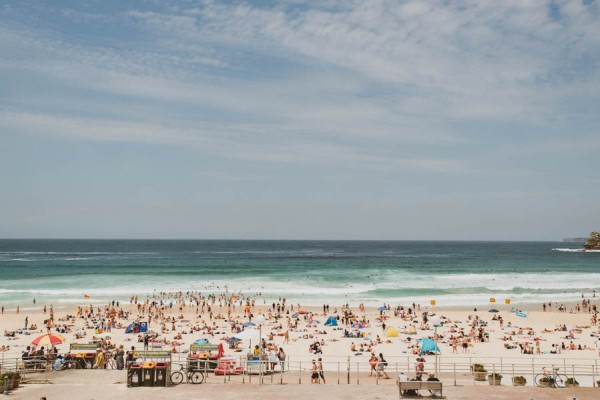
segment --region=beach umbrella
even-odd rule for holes
[[[251,322],[246,322],[242,324],[244,325],[243,326],[247,327],[256,326],[256,324]]]
[[[500,312],[496,309],[490,309],[489,312],[493,313],[497,313]]]
[[[382,306],[377,309],[380,311],[386,311],[387,309],[387,307],[383,306]]]
[[[205,345],[210,343],[205,339],[199,339],[194,342],[193,343],[193,344],[200,345]]]
[[[255,329],[247,329],[233,336],[233,338],[236,338],[240,340],[240,341],[245,340],[249,340],[249,347],[252,348],[252,343],[253,339],[254,341],[258,340],[259,336],[259,332]]]
[[[236,337],[231,337],[226,341],[230,344],[238,343],[242,341],[242,340]]]
[[[39,337],[34,340],[33,340],[31,344],[34,345],[38,346],[39,345],[52,346],[63,343],[65,339],[63,336],[55,334],[47,334]]]
[[[233,336],[237,338],[241,340],[256,339],[259,337],[259,332],[255,329],[247,329]]]
[[[320,324],[321,322],[317,320],[313,320],[315,319],[309,321],[309,325],[311,325]]]
[[[357,329],[363,329],[364,327],[365,326],[361,323],[354,323],[352,326],[352,328]]]

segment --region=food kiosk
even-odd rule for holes
[[[90,369],[94,366],[98,352],[100,349],[100,343],[79,344],[81,343],[71,343],[69,353],[65,356],[65,361],[73,364],[75,368],[82,369]]]
[[[223,344],[216,345],[210,344],[191,344],[188,359],[188,369],[205,370],[211,371],[218,367],[218,360],[224,355]]]

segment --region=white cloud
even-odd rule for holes
[[[217,45],[232,46],[267,53],[278,52],[281,56],[293,58],[299,55],[358,73],[378,83],[396,86],[421,102],[424,107],[417,112],[456,115],[455,103],[462,103],[465,110],[460,118],[481,119],[515,117],[523,121],[541,121],[553,113],[553,104],[537,92],[544,88],[544,82],[550,75],[554,84],[570,79],[565,68],[565,57],[584,57],[594,46],[598,51],[598,4],[574,6],[572,1],[564,4],[564,15],[558,22],[549,16],[549,1],[458,2],[427,4],[420,1],[371,1],[367,2],[351,2],[352,6],[340,9],[311,9],[286,13],[284,7],[269,9],[254,7],[245,3],[235,5],[213,4],[192,11],[197,20],[186,14],[185,23],[179,24],[180,15],[152,13],[130,13],[129,16],[143,21],[154,30],[171,33],[183,40],[210,40]],[[438,104],[439,97],[446,100]]]
[[[431,159],[415,157],[398,157],[382,154],[376,155],[343,145],[326,143],[322,141],[291,139],[272,136],[268,140],[257,142],[250,138],[258,133],[255,127],[247,126],[237,135],[231,135],[232,127],[210,125],[194,128],[178,128],[150,123],[134,123],[126,121],[73,117],[35,113],[20,112],[0,109],[0,125],[7,129],[21,134],[34,135],[38,132],[43,131],[50,135],[84,140],[164,144],[176,142],[180,145],[193,146],[207,155],[263,162],[295,163],[306,162],[321,164],[349,163],[359,163],[361,168],[381,170],[419,170],[450,173],[463,171],[465,167],[463,161],[450,159]],[[238,124],[234,129],[241,129]]]
[[[73,104],[73,109],[87,108],[87,116],[70,115],[64,110],[20,110],[14,105],[2,114],[3,122],[13,127],[88,139],[193,144],[219,147],[217,153],[247,159],[300,162],[322,158],[367,162],[382,168],[419,169],[431,171],[465,171],[469,160],[437,155],[429,147],[471,142],[473,135],[466,135],[464,126],[474,122],[518,124],[520,134],[526,136],[529,128],[567,125],[578,110],[563,104],[572,97],[598,100],[598,72],[594,66],[600,52],[597,1],[586,5],[576,2],[560,2],[560,20],[549,15],[549,1],[454,2],[384,1],[292,2],[265,9],[248,3],[205,2],[190,9],[177,2],[160,9],[135,9],[101,18],[139,33],[135,42],[124,41],[118,45],[93,44],[49,28],[24,30],[7,23],[0,27],[0,50],[12,56],[0,60],[1,73],[25,71],[64,87],[115,98],[114,105],[93,96],[62,98],[61,102]],[[391,156],[397,149],[419,144],[422,148]],[[33,105],[37,93],[28,93]],[[84,129],[92,121],[95,128]]]

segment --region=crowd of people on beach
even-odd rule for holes
[[[504,320],[505,316],[495,313],[486,318],[475,310],[463,320],[452,319],[441,316],[442,328],[434,333],[430,321],[433,314],[439,314],[418,304],[393,306],[386,304],[370,314],[363,303],[353,308],[347,303],[335,308],[325,303],[321,310],[309,309],[280,298],[267,304],[260,293],[245,295],[239,292],[206,293],[191,291],[187,292],[155,292],[143,298],[132,296],[128,304],[115,300],[103,305],[88,304],[76,307],[75,312],[57,317],[53,306],[44,305],[42,310],[44,329],[40,330],[27,314],[23,320],[23,328],[11,331],[5,330],[4,335],[9,340],[36,333],[72,335],[75,340],[96,343],[98,347],[92,368],[109,368],[124,369],[131,360],[135,349],[168,349],[174,354],[190,352],[184,347],[195,337],[226,343],[231,338],[247,329],[253,329],[259,315],[266,320],[263,339],[247,352],[246,358],[264,361],[267,372],[284,371],[288,357],[282,346],[298,342],[305,343],[309,353],[315,357],[311,362],[311,382],[325,383],[324,361],[330,343],[348,339],[348,354],[355,357],[366,357],[371,376],[390,378],[386,370],[388,363],[381,350],[388,343],[403,343],[402,354],[416,356],[414,372],[415,379],[421,379],[425,374],[425,356],[435,354],[435,350],[422,352],[419,341],[414,339],[414,334],[433,340],[441,346],[445,346],[454,354],[472,354],[479,345],[490,343],[494,331],[495,339],[503,342],[504,349],[524,354],[559,354],[569,351],[595,350],[591,345],[577,342],[584,332],[597,338],[596,349],[600,352],[600,334],[591,328],[597,326],[597,309],[592,297],[570,307],[569,313],[590,314],[590,324],[585,326],[568,326],[564,324],[538,331],[527,325]],[[20,354],[24,365],[28,367],[47,362],[58,370],[75,367],[67,354],[60,354],[56,346],[29,346]],[[393,340],[386,335],[391,316],[405,324],[405,330]],[[117,345],[112,342],[110,333],[125,329],[133,325],[133,334]],[[565,310],[565,305],[547,301],[541,306],[544,312]],[[325,328],[319,318],[334,317],[337,326]],[[244,354],[244,349],[236,342],[227,347],[229,352]],[[559,341],[545,344],[547,334],[561,335]],[[139,321],[144,321],[147,332],[139,332]],[[0,351],[13,351],[14,347],[4,345]],[[125,351],[127,341],[131,346],[131,350]]]

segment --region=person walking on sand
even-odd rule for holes
[[[324,375],[324,371],[323,366],[322,359],[320,356],[318,359],[318,371],[320,379],[320,381],[321,379],[323,384],[326,384],[326,381]]]
[[[313,358],[311,368],[311,383],[314,384],[318,384],[319,375],[318,372],[318,368],[315,360]]]
[[[284,334],[284,344],[289,344],[290,340],[289,334],[289,330],[286,330]]]
[[[280,347],[279,350],[278,354],[278,358],[280,362],[281,372],[284,372],[285,367],[286,355],[283,348]]]
[[[469,339],[466,337],[464,337],[462,342],[463,352],[463,353],[467,353],[468,351],[469,343]]]
[[[373,372],[377,373],[377,369],[378,359],[375,353],[371,353],[371,356],[369,360],[370,370],[370,376],[374,375],[373,374]]]
[[[385,377],[387,379],[389,379],[389,377],[386,371],[385,370],[388,365],[388,363],[384,358],[382,353],[379,353],[379,360],[378,365],[377,376],[380,376],[381,372]]]

